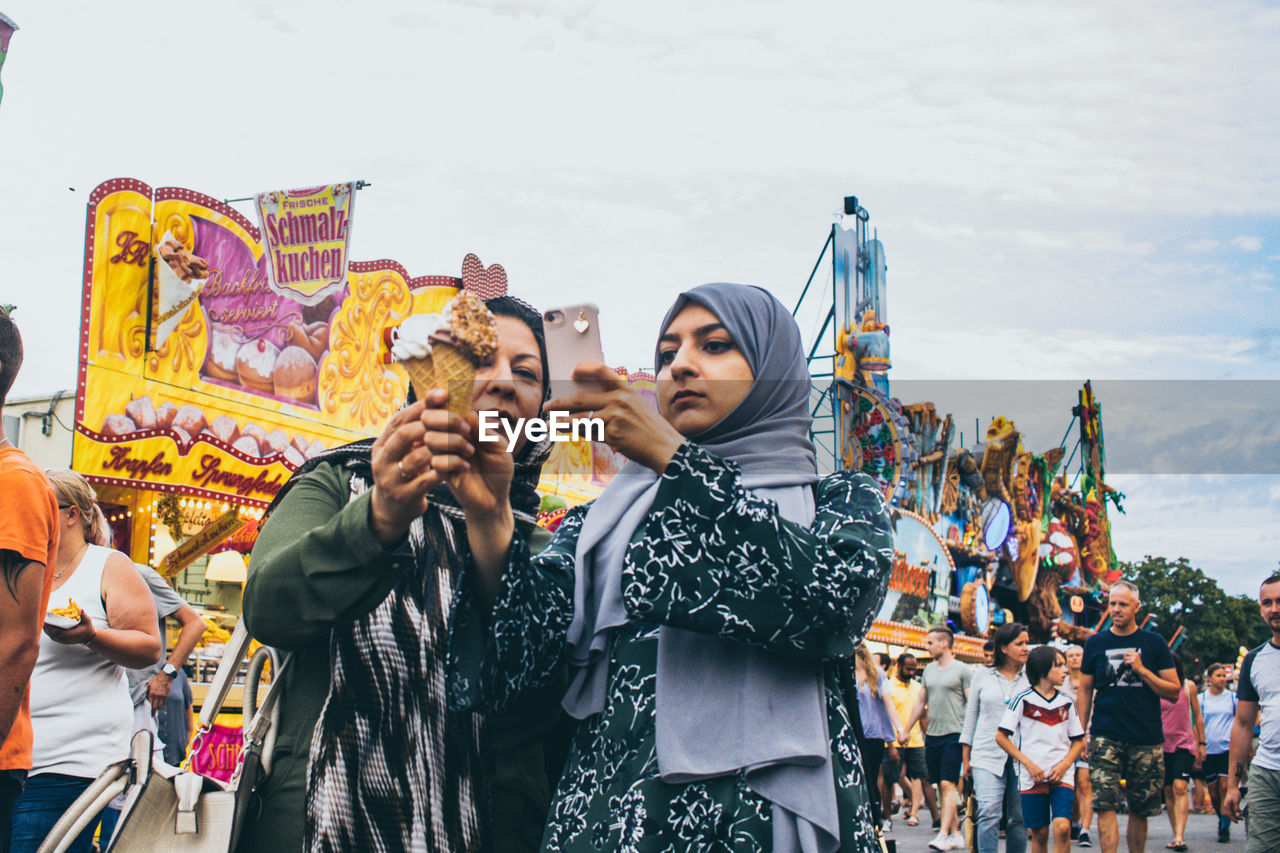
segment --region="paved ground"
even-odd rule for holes
[[[1217,844],[1217,818],[1212,815],[1192,814],[1189,819],[1185,838],[1190,851],[1205,851],[1209,853],[1232,851],[1242,851],[1244,847],[1244,824],[1233,824],[1232,829],[1232,841],[1228,844]],[[902,820],[894,820],[892,832],[886,838],[896,840],[898,853],[929,853],[928,843],[935,837],[936,832],[930,829],[926,811],[918,827],[908,827]],[[1171,841],[1172,833],[1166,815],[1149,820],[1148,853],[1164,853],[1165,845]],[[1092,848],[1082,848],[1073,843],[1072,851],[1093,851],[1100,853],[1096,821],[1090,832],[1093,842]],[[1123,838],[1127,816],[1120,815],[1121,847],[1121,853],[1128,851]]]

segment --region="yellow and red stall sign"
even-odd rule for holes
[[[346,285],[352,210],[357,183],[349,182],[339,184],[294,190],[269,191],[256,196],[256,203],[265,251],[267,280],[275,293],[295,300],[303,305],[315,305]]]
[[[348,263],[344,280],[311,303],[272,290],[259,230],[234,208],[198,192],[174,187],[153,188],[134,179],[114,179],[93,190],[88,211],[73,468],[94,481],[265,505],[300,464],[324,449],[377,434],[404,401],[409,381],[400,366],[384,364],[383,330],[418,312],[438,312],[463,283],[453,276],[411,277],[394,261]]]
[[[233,508],[207,525],[168,554],[158,567],[161,574],[167,577],[172,577],[236,532],[246,523]]]

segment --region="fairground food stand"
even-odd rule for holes
[[[95,484],[120,549],[169,576],[180,594],[216,624],[196,662],[212,658],[239,614],[245,561],[226,558],[249,554],[263,510],[297,466],[323,449],[377,434],[404,400],[409,383],[401,367],[384,363],[383,331],[413,313],[438,311],[465,284],[483,298],[505,292],[505,273],[497,265],[485,269],[473,255],[464,259],[463,276],[411,276],[395,261],[345,262],[353,183],[271,195],[302,198],[294,229],[309,238],[268,250],[257,227],[229,205],[188,189],[149,186],[135,179],[115,179],[96,187],[88,204],[80,346],[72,467]],[[306,255],[323,280],[310,286],[288,279],[288,253]],[[344,222],[342,233],[324,223]]]

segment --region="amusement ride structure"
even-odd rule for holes
[[[1080,641],[1103,623],[1102,593],[1120,577],[1111,545],[1107,503],[1120,507],[1120,494],[1106,485],[1101,407],[1086,380],[1061,445],[1038,453],[1026,449],[1013,420],[995,417],[974,447],[957,446],[953,417],[939,413],[932,402],[905,403],[891,396],[886,255],[876,231],[868,232],[869,215],[855,197],[846,197],[793,313],[822,319],[808,354],[813,378],[814,439],[822,467],[860,470],[876,480],[890,505],[895,525],[896,556],[890,591],[868,639],[890,646],[922,648],[924,634],[935,625],[948,624],[957,631],[957,653],[977,659],[990,627],[1014,618],[1029,625],[1035,643],[1056,637]],[[831,287],[814,287],[820,272],[829,267]],[[1069,455],[1066,443],[1076,423],[1079,436]],[[1067,475],[1078,454],[1080,467],[1073,481]]]

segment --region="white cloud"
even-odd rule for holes
[[[1258,581],[1277,568],[1275,555],[1280,552],[1280,533],[1273,522],[1280,509],[1280,476],[1185,476],[1117,475],[1108,477],[1109,483],[1124,493],[1126,514],[1110,513],[1113,543],[1119,559],[1134,562],[1147,555],[1171,558],[1184,557],[1218,581],[1229,594],[1255,594]]]
[[[1193,334],[1115,334],[1088,329],[976,328],[941,328],[891,324],[893,371],[890,379],[1090,379],[1218,378],[1226,371],[1238,371],[1244,375],[1255,361],[1255,342],[1237,335]]]
[[[1187,249],[1192,252],[1200,253],[1213,251],[1222,247],[1221,241],[1213,239],[1207,238],[1194,241],[1188,245]]]
[[[1253,236],[1237,236],[1230,241],[1232,245],[1241,250],[1248,253],[1258,252],[1262,247],[1262,241],[1259,237]]]

